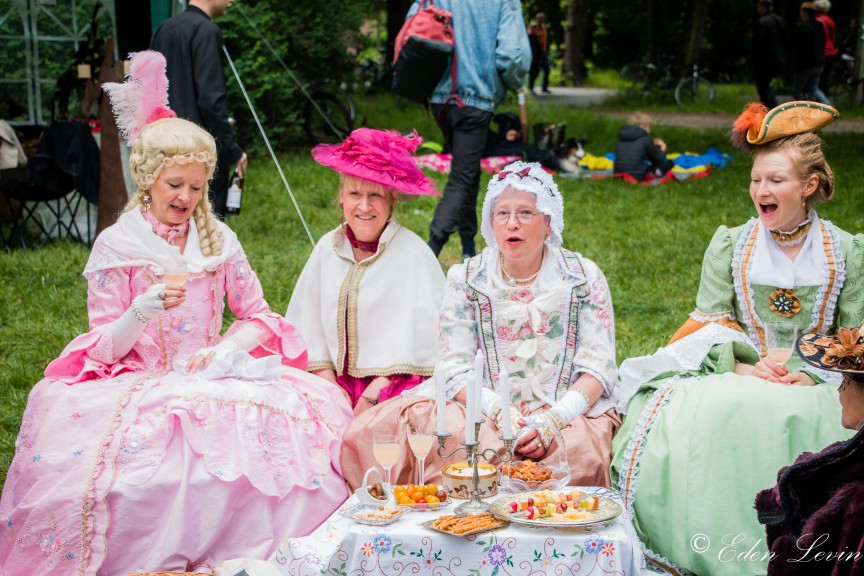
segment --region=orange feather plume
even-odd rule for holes
[[[755,146],[748,141],[748,134],[752,134],[753,138],[757,135],[763,121],[769,110],[765,105],[760,102],[754,102],[749,104],[734,122],[730,135],[730,140],[738,147],[744,150],[752,150]]]

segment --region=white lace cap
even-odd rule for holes
[[[481,233],[488,246],[497,246],[492,221],[492,212],[496,198],[508,188],[533,193],[536,197],[536,207],[542,213],[550,217],[551,232],[546,238],[545,243],[551,247],[557,248],[563,244],[564,214],[563,199],[552,176],[542,168],[539,163],[529,163],[522,161],[517,161],[508,165],[490,180],[484,200],[482,211]]]

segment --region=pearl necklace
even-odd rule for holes
[[[812,225],[812,219],[808,217],[808,218],[791,231],[784,231],[777,229],[768,229],[777,244],[786,247],[796,245],[804,241]]]
[[[509,286],[514,287],[520,283],[527,283],[533,281],[539,274],[542,269],[542,259],[541,262],[541,267],[533,274],[525,278],[516,278],[509,273],[504,266],[503,257],[499,252],[499,262],[501,270],[505,276],[505,281]]]

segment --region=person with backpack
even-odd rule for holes
[[[486,142],[488,129],[496,106],[504,99],[507,89],[516,90],[525,82],[531,63],[531,52],[519,0],[475,0],[471,2],[458,2],[454,0],[437,0],[433,5],[451,13],[455,42],[455,66],[446,70],[430,98],[431,109],[443,134],[446,145],[453,156],[451,171],[430,226],[429,245],[437,257],[454,231],[459,233],[463,257],[470,257],[476,254],[474,238],[478,230],[476,208],[481,172],[480,164]],[[425,0],[417,0],[408,12],[409,18],[425,4]]]

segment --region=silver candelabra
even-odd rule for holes
[[[454,509],[457,514],[483,513],[488,511],[489,505],[483,502],[480,497],[478,464],[480,457],[490,463],[494,457],[504,463],[509,463],[512,459],[514,454],[513,450],[515,438],[506,439],[499,436],[504,445],[504,453],[500,454],[498,450],[491,449],[479,450],[479,440],[472,443],[463,442],[461,447],[457,447],[449,453],[445,453],[446,443],[451,434],[447,433],[440,435],[436,433],[439,445],[437,452],[438,456],[444,459],[450,458],[463,449],[466,454],[466,460],[473,468],[473,491],[471,499],[461,504]],[[479,434],[481,425],[478,421],[475,425],[475,438],[479,439]]]

